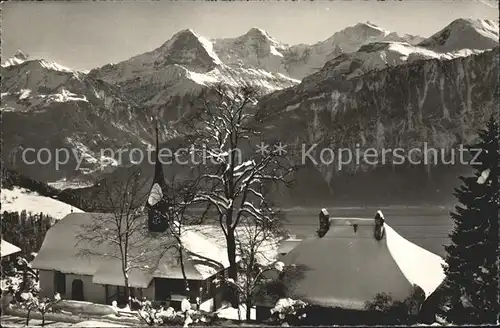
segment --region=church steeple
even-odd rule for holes
[[[168,205],[165,199],[166,191],[166,185],[164,177],[162,164],[160,160],[159,151],[160,151],[159,144],[159,135],[158,120],[155,116],[155,132],[156,136],[155,163],[154,174],[152,186],[147,201],[146,207],[148,211],[148,228],[150,232],[165,232],[168,227]]]
[[[155,171],[154,176],[153,183],[159,183],[160,187],[162,187],[163,190],[165,186],[165,181],[163,171],[162,163],[160,162],[159,153],[160,148],[159,147],[159,133],[158,120],[159,119],[155,118],[155,131],[156,139],[155,160]]]

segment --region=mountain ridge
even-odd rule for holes
[[[365,140],[369,143],[382,144],[384,139],[377,137],[377,132],[388,140],[397,137],[396,126],[413,127],[399,140],[409,146],[416,138],[435,138],[445,140],[464,140],[473,133],[473,125],[483,122],[477,117],[484,115],[471,108],[482,105],[490,111],[494,84],[490,78],[498,58],[486,49],[472,50],[468,49],[442,53],[416,43],[419,38],[406,35],[395,41],[400,36],[368,22],[349,27],[310,47],[298,45],[289,46],[276,40],[263,30],[254,28],[237,38],[207,39],[188,29],[180,31],[157,48],[115,64],[108,64],[85,73],[49,65],[48,61],[28,59],[21,52],[16,60],[2,65],[2,113],[5,127],[3,161],[11,165],[20,154],[15,151],[27,147],[66,147],[83,153],[88,159],[86,166],[90,179],[99,178],[108,171],[94,171],[102,160],[96,152],[101,148],[149,147],[153,140],[151,118],[158,110],[163,121],[164,141],[177,134],[171,126],[193,107],[194,100],[209,86],[220,82],[234,86],[249,84],[263,89],[265,94],[260,101],[262,110],[275,109],[279,120],[275,122],[277,137],[292,143],[298,136],[324,142],[343,136],[348,140]],[[303,188],[317,190],[329,197],[340,193],[330,181],[337,172],[328,167],[308,166],[307,171],[302,171]],[[55,173],[52,168],[17,166],[21,171],[44,181],[74,177],[72,161],[64,170]],[[379,127],[379,120],[368,109],[383,113],[386,104],[391,115],[410,115],[408,119]],[[457,108],[474,115],[461,122],[455,117]],[[299,196],[292,196],[297,201],[319,195],[299,192]],[[294,70],[305,78],[295,79],[287,75]],[[105,159],[111,171],[115,170],[113,159]],[[344,189],[349,179],[342,175],[339,179]],[[385,81],[391,81],[401,88],[389,87]],[[489,85],[479,81],[480,77],[488,77]],[[359,172],[369,181],[372,173]],[[454,128],[447,134],[442,126]],[[410,72],[417,74],[420,78],[413,78]],[[453,45],[462,47],[466,41]],[[360,181],[357,187],[366,188]],[[324,132],[339,130],[336,134]],[[357,50],[348,53],[349,47]],[[423,167],[424,177],[428,168]],[[292,48],[298,53],[289,53]],[[412,80],[415,86],[407,85]]]

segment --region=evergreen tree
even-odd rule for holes
[[[456,226],[451,234],[451,244],[445,247],[448,254],[446,260],[447,265],[445,269],[446,277],[443,287],[444,304],[443,313],[447,321],[456,324],[496,324],[498,319],[499,307],[498,292],[499,288],[498,274],[499,262],[498,251],[500,194],[499,189],[500,155],[499,145],[500,139],[499,126],[492,115],[485,129],[479,132],[479,142],[471,149],[480,149],[480,153],[476,160],[470,163],[475,171],[475,176],[459,177],[463,183],[461,187],[455,190],[455,195],[460,203],[451,214]]]

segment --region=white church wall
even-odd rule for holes
[[[84,301],[104,304],[106,303],[105,296],[105,289],[103,285],[94,284],[92,281],[92,276],[84,275],[66,274],[66,299],[72,299],[72,285],[73,281],[78,279],[82,280],[83,284],[84,296]]]

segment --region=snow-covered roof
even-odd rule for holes
[[[290,296],[321,306],[363,310],[368,302],[373,301],[376,295],[382,293],[389,294],[393,300],[403,301],[412,294],[415,285],[419,286],[427,297],[442,283],[444,276],[442,258],[412,243],[401,236],[388,225],[384,223],[385,233],[381,241],[374,238],[375,221],[371,219],[351,218],[330,218],[330,229],[322,238],[316,237],[308,238],[280,259],[286,265],[295,265],[294,269],[284,277]]]
[[[149,205],[156,205],[163,197],[163,193],[161,188],[159,184],[157,183],[155,183],[152,188],[149,196],[147,201]]]
[[[71,212],[83,212],[82,210],[55,199],[41,195],[36,192],[24,188],[14,187],[12,190],[4,188],[1,189],[1,195],[2,211],[19,212],[26,210],[27,212],[38,213],[42,212],[51,216],[57,219],[61,219]]]
[[[93,276],[93,282],[100,284],[124,285],[120,259],[113,258],[112,254],[117,254],[117,247],[110,244],[91,245],[86,241],[77,241],[77,236],[85,232],[85,226],[112,214],[92,213],[73,213],[60,220],[48,231],[41,248],[32,264],[33,268],[45,270],[57,270],[61,272]],[[132,287],[146,288],[154,277],[163,278],[174,278],[183,279],[176,239],[166,234],[156,237],[138,230],[133,237],[141,240],[141,247],[130,251],[130,257],[141,257],[140,265],[131,269],[129,273],[129,282]],[[197,280],[203,280],[229,266],[226,249],[220,242],[223,237],[220,233],[216,234],[214,227],[202,225],[184,228],[181,235],[181,242],[187,251],[183,253],[186,274],[188,279]],[[82,251],[89,249],[95,254],[83,256]],[[144,227],[148,218],[144,215]],[[202,233],[205,229],[209,233]]]
[[[288,239],[282,240],[279,244],[279,248],[278,252],[281,254],[290,252],[293,249],[299,245],[302,241],[301,239],[297,239],[293,238],[294,239]]]
[[[20,252],[21,250],[20,248],[2,239],[1,238],[0,257],[2,257],[14,254]]]

